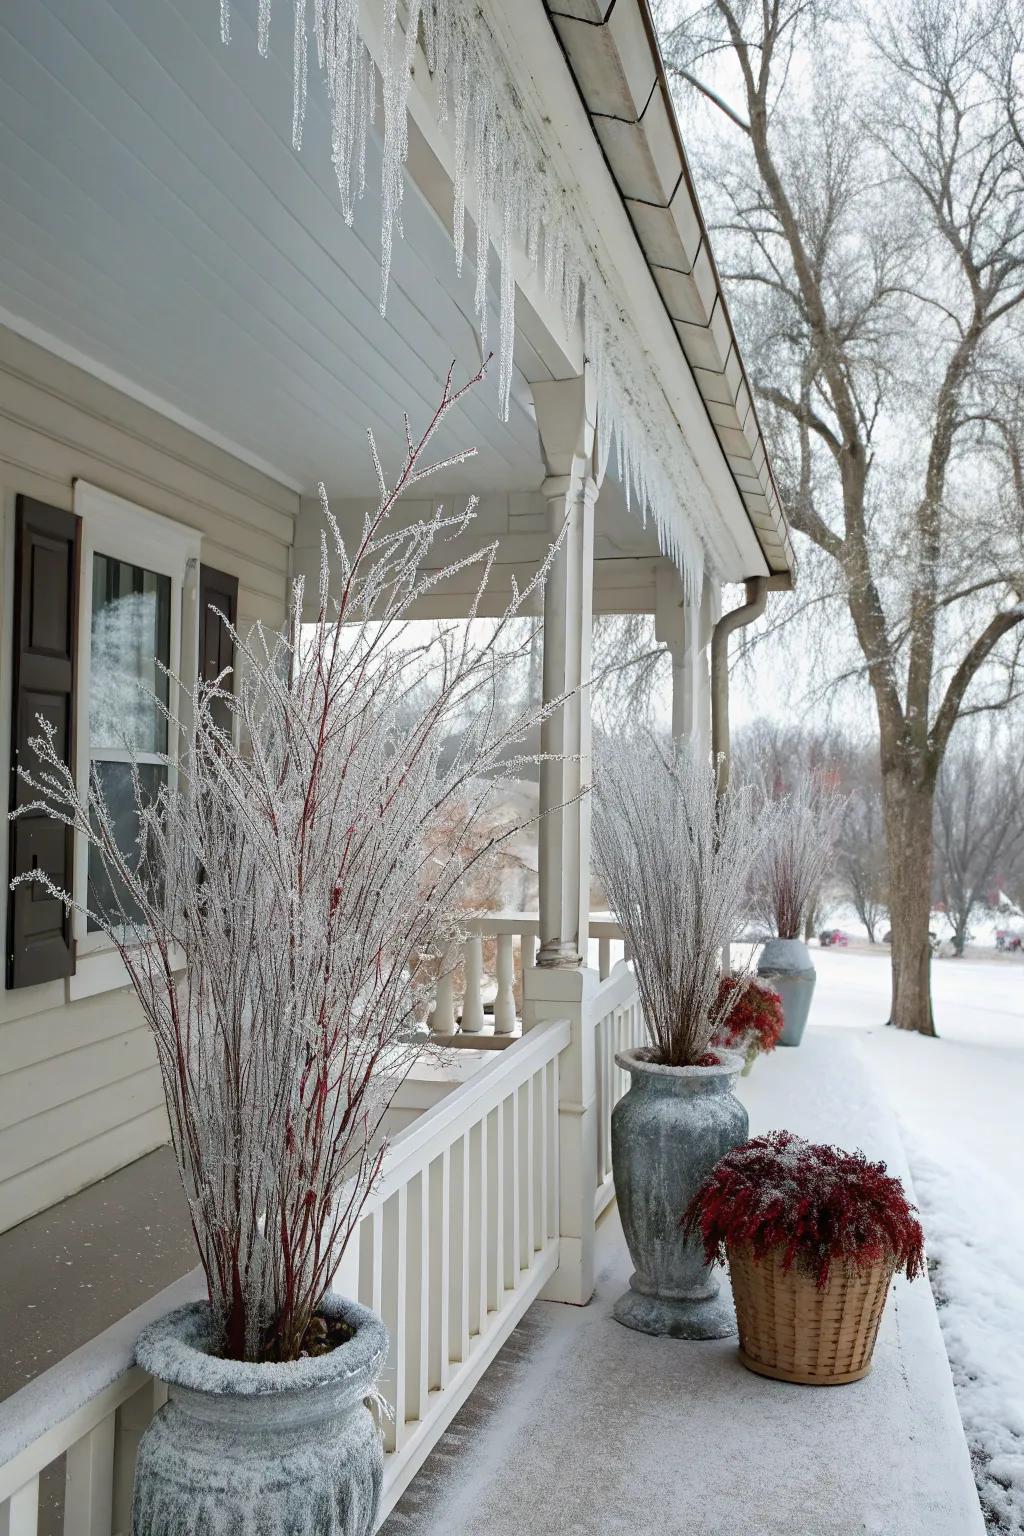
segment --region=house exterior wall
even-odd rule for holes
[[[6,785],[10,758],[13,563],[16,496],[23,493],[56,507],[72,510],[73,482],[78,477],[202,533],[202,562],[238,577],[240,628],[258,620],[277,625],[283,616],[298,499],[297,494],[151,409],[10,331],[0,327],[0,740],[0,770]],[[167,1125],[152,1043],[130,989],[116,986],[118,968],[110,954],[84,957],[74,978],[0,994],[0,1232],[166,1141]],[[0,838],[0,864],[6,896],[7,836]]]

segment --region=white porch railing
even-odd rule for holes
[[[439,981],[429,1022],[432,1033],[447,1038],[459,1035],[482,1036],[491,1012],[494,1038],[502,1042],[520,1031],[518,1000],[523,996],[524,970],[533,964],[539,932],[537,913],[506,911],[469,918],[461,956]],[[612,918],[590,917],[589,937],[597,946],[597,969],[602,982],[610,976],[614,959],[625,952],[622,929]],[[485,967],[485,946],[491,952],[488,957],[493,968]]]
[[[557,1268],[559,1256],[559,1056],[570,1043],[571,1024],[559,1020],[536,1027],[396,1137],[380,1184],[367,1206],[334,1284],[382,1313],[392,1342],[381,1390],[396,1412],[388,1428],[383,1519],[520,1318]],[[130,1363],[134,1340],[143,1323],[197,1292],[195,1276],[178,1283],[0,1406],[0,1536],[38,1536],[40,1476],[62,1456],[66,1457],[63,1536],[128,1536],[132,1486],[136,1447],[146,1425],[166,1396],[164,1388]]]
[[[334,1285],[382,1313],[392,1341],[381,1390],[396,1414],[387,1427],[384,1518],[527,1308],[543,1292],[560,1300],[586,1301],[591,1293],[594,1223],[613,1197],[610,1115],[627,1082],[613,1058],[644,1039],[635,978],[629,966],[609,960],[621,933],[610,920],[593,919],[590,930],[601,951],[601,981],[584,985],[581,972],[532,972],[535,1020],[524,1036],[506,1037],[504,1049],[395,1137],[383,1175],[342,1263]],[[167,1395],[164,1388],[131,1363],[135,1337],[147,1321],[200,1292],[199,1272],[175,1284],[0,1406],[0,1536],[38,1536],[40,1478],[64,1456],[64,1536],[128,1536],[136,1446],[146,1426]],[[509,948],[518,935],[531,961],[537,920],[524,913],[482,918],[469,946],[488,935],[507,941],[499,971],[507,988]]]

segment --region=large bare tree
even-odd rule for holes
[[[933,1034],[928,944],[934,788],[953,728],[966,715],[1003,706],[1018,694],[1024,618],[1021,307],[1024,296],[1024,9],[1012,1],[907,0],[869,11],[819,0],[663,0],[659,17],[667,58],[686,111],[700,117],[690,138],[699,147],[698,172],[792,523],[811,543],[823,594],[838,591],[853,627],[852,661],[832,624],[824,660],[837,672],[867,678],[878,717],[893,940],[892,1024]]]
[[[952,941],[956,955],[961,956],[970,937],[970,923],[979,906],[996,905],[1003,890],[1012,884],[1024,858],[1024,771],[1019,740],[1007,748],[977,735],[954,741],[937,778],[935,831],[936,849],[935,885],[953,931]]]

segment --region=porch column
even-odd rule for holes
[[[543,697],[546,702],[572,693],[541,725],[541,750],[564,759],[540,763],[538,848],[540,948],[535,967],[524,971],[524,1030],[549,1019],[569,1019],[572,1039],[559,1059],[559,1266],[543,1295],[548,1299],[584,1305],[593,1294],[597,1169],[596,1048],[593,998],[599,986],[597,972],[587,969],[590,867],[589,796],[579,794],[591,776],[590,674],[593,578],[594,509],[599,487],[594,464],[594,412],[589,375],[533,386],[539,437],[547,474],[542,487],[552,539],[567,525],[545,586],[543,632]]]
[[[541,752],[562,759],[540,763],[538,857],[540,947],[537,963],[541,968],[578,967],[586,962],[589,915],[589,797],[581,792],[591,779],[591,702],[589,685],[592,635],[594,508],[599,490],[594,468],[594,426],[587,375],[532,386],[542,451],[548,472],[541,489],[547,505],[548,531],[553,540],[566,528],[545,585],[543,616],[543,699],[546,703],[567,694],[572,695],[541,724]]]

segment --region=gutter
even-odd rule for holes
[[[748,626],[764,613],[767,601],[770,578],[759,576],[746,580],[746,603],[724,615],[715,625],[711,641],[711,703],[712,759],[716,766],[718,797],[725,795],[729,785],[731,766],[729,711],[728,644],[733,632]]]

